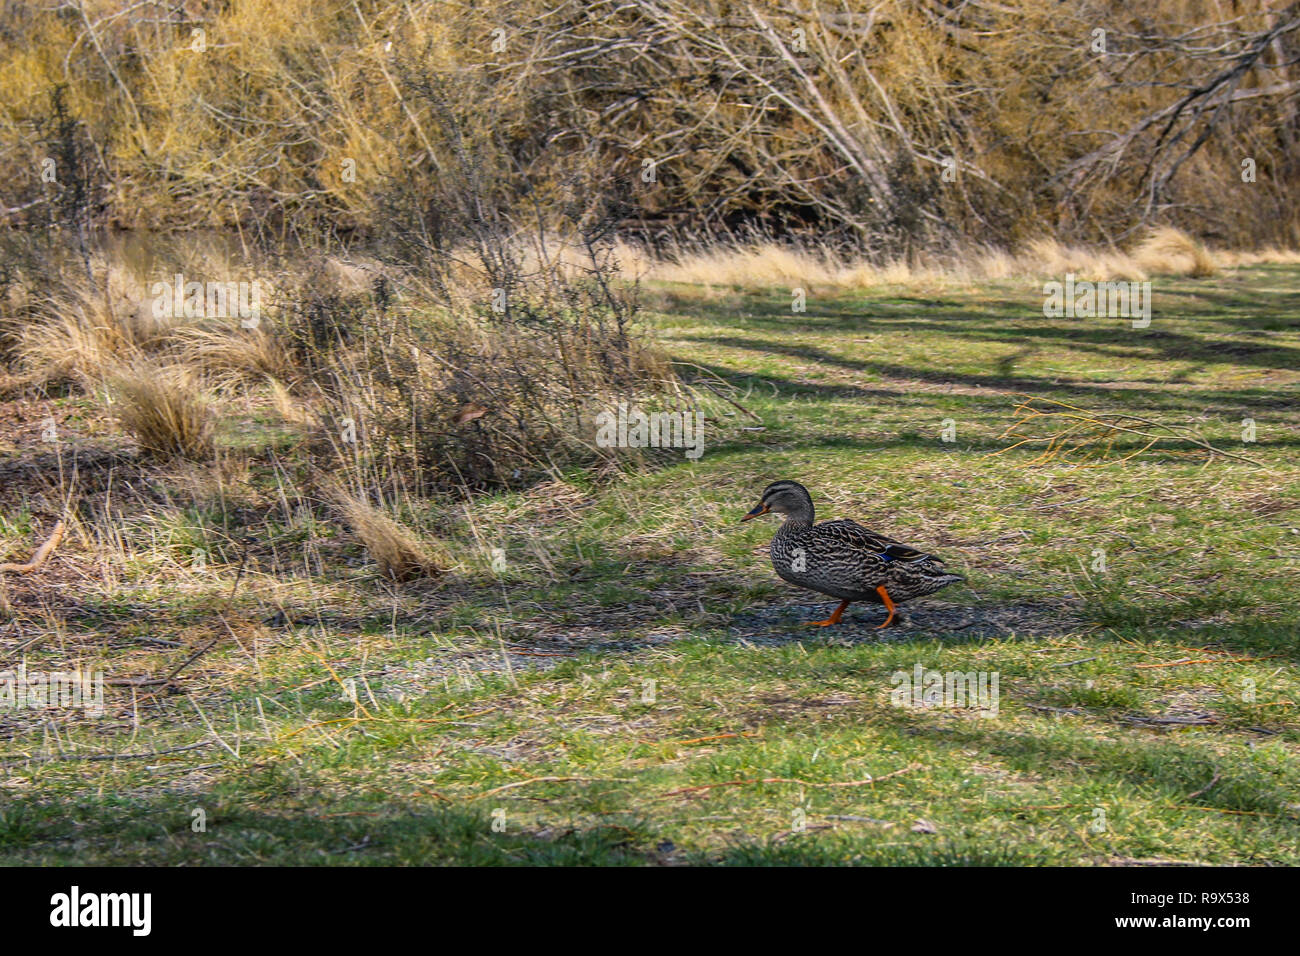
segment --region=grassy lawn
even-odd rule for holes
[[[222,425],[229,454],[218,469],[162,472],[113,453],[119,439],[85,399],[63,398],[22,414],[0,441],[0,558],[25,561],[38,535],[27,502],[74,459],[95,507],[41,575],[0,582],[0,669],[98,667],[109,680],[106,713],[0,711],[0,863],[305,864],[1128,864],[1164,860],[1251,864],[1300,864],[1300,601],[1300,268],[1256,266],[1201,280],[1155,279],[1152,326],[1135,330],[1125,318],[1044,319],[1040,282],[808,295],[806,313],[791,312],[791,292],[657,285],[646,290],[649,320],[672,357],[725,384],[737,405],[710,430],[704,456],[610,482],[575,473],[529,493],[432,503],[412,520],[447,541],[460,568],[440,580],[397,588],[385,583],[348,535],[307,508],[292,434],[254,401]],[[770,480],[805,483],[822,518],[847,517],[938,554],[969,580],[905,608],[905,624],[879,632],[880,608],[854,605],[839,628],[806,629],[835,603],[784,585],[764,551],[776,520],[738,523]],[[1252,464],[1171,439],[1123,462],[1146,442],[1126,435],[1101,468],[1037,463],[1032,445],[1003,452],[1018,393],[1195,428],[1203,440]],[[895,704],[895,674],[922,671],[997,674],[998,707]],[[58,455],[33,443],[43,417],[56,417],[69,443]]]

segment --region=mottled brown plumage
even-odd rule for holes
[[[885,605],[889,613],[881,628],[893,621],[896,604],[938,591],[965,578],[946,571],[940,558],[911,547],[845,519],[814,524],[814,506],[806,488],[794,481],[779,481],[767,486],[758,504],[742,521],[772,512],[787,515],[769,548],[774,569],[781,578],[795,585],[841,599],[841,604],[826,621],[810,622],[822,626],[838,623],[845,606],[857,600]]]

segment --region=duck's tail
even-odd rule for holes
[[[923,577],[926,587],[926,593],[933,593],[952,584],[966,581],[965,576],[945,571],[941,566],[927,568],[928,573]]]

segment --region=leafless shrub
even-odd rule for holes
[[[621,401],[689,403],[689,394],[637,324],[637,283],[622,277],[607,175],[593,155],[573,155],[569,179],[557,190],[530,184],[526,174],[514,169],[496,133],[463,119],[465,105],[484,92],[482,78],[451,82],[412,57],[393,67],[413,103],[428,107],[428,130],[447,146],[435,195],[422,195],[418,183],[402,178],[389,179],[374,200],[387,211],[378,245],[400,288],[390,297],[373,290],[370,300],[320,298],[304,311],[299,338],[315,356],[306,360],[324,371],[318,378],[335,428],[350,419],[358,445],[342,449],[344,458],[364,458],[366,467],[422,490],[443,484],[472,489],[526,482],[573,463],[608,465],[621,451],[596,447],[595,415]]]
[[[520,289],[508,320],[487,309],[456,311],[442,305],[393,314],[365,313],[355,347],[334,351],[322,389],[336,452],[344,462],[364,458],[368,467],[420,491],[446,485],[472,489],[524,483],[573,463],[596,464],[610,461],[621,450],[597,448],[594,415],[620,401],[689,401],[668,363],[626,319],[619,323],[593,287],[567,286],[552,298],[527,299]]]

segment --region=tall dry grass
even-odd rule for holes
[[[39,387],[75,386],[91,391],[123,366],[144,358],[165,358],[169,363],[191,367],[209,385],[231,386],[241,380],[259,381],[268,376],[290,381],[295,373],[284,343],[268,325],[245,329],[236,318],[187,317],[158,306],[157,283],[172,283],[177,273],[191,280],[224,282],[253,273],[215,245],[204,250],[178,241],[175,259],[154,261],[144,269],[107,244],[89,256],[84,270],[74,261],[52,257],[30,273],[11,277],[7,299],[0,311],[0,331],[16,375],[25,383]],[[278,277],[264,270],[256,274],[269,302],[276,302]]]
[[[573,299],[565,306],[516,301],[517,313],[509,322],[492,313],[456,312],[435,306],[414,315],[362,312],[351,343],[316,355],[317,406],[324,414],[326,432],[339,464],[350,464],[363,456],[367,472],[393,479],[419,493],[440,485],[472,489],[525,483],[577,462],[599,467],[624,453],[595,446],[595,415],[624,401],[651,407],[688,399],[669,360],[638,325],[621,325],[590,300]],[[355,441],[341,445],[337,437],[350,421]]]
[[[87,273],[76,268],[52,274],[46,271],[16,279],[15,286],[22,291],[0,316],[0,325],[16,367],[26,382],[40,386],[69,385],[92,388],[102,382],[108,373],[136,356],[157,348],[166,338],[173,326],[154,318],[145,291],[128,270],[104,255],[95,255]]]
[[[244,328],[228,323],[222,328],[185,326],[172,334],[170,343],[179,362],[200,371],[219,390],[230,391],[248,383],[269,380],[290,384],[300,377],[300,372],[294,363],[285,342],[276,334],[261,327]]]
[[[646,259],[644,252],[629,259],[637,263],[641,277],[668,282],[746,287],[803,286],[849,289],[896,285],[945,285],[1020,278],[1047,278],[1072,273],[1083,279],[1143,281],[1153,276],[1209,277],[1226,268],[1262,262],[1300,264],[1300,252],[1274,249],[1259,252],[1213,251],[1185,232],[1171,227],[1160,227],[1149,231],[1129,250],[1071,245],[1052,239],[1039,239],[1014,252],[976,247],[945,255],[918,256],[879,264],[848,258],[829,249],[803,248],[769,243],[670,253],[659,259]]]

